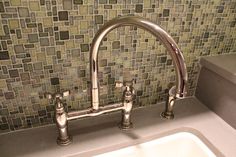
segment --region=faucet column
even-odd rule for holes
[[[123,96],[123,101],[124,109],[122,111],[122,120],[120,126],[120,128],[125,130],[131,128],[132,128],[133,124],[132,126],[131,117],[131,111],[133,106],[134,94],[135,92],[132,86],[132,82],[131,85],[127,85],[127,84],[126,82],[125,89]]]
[[[55,110],[56,114],[56,122],[58,130],[59,136],[58,134],[57,143],[60,145],[67,145],[71,143],[72,139],[68,134],[68,128],[67,113],[66,113],[63,105],[61,101],[61,97],[56,97],[56,106]]]
[[[174,85],[169,91],[168,96],[166,103],[165,111],[161,113],[161,117],[167,119],[172,119],[174,118],[174,114],[173,109],[176,98],[176,93],[175,95],[176,91],[175,92],[176,88]]]
[[[45,95],[49,100],[54,99],[55,101],[55,115],[56,123],[58,130],[59,136],[58,134],[57,143],[59,145],[67,145],[71,143],[72,141],[71,135],[70,137],[68,134],[68,128],[67,113],[66,113],[62,102],[62,98],[68,96],[70,93],[70,91],[65,91],[61,93],[50,94],[52,93],[45,93]]]

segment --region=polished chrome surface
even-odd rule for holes
[[[92,97],[92,107],[95,111],[99,109],[99,96],[98,73],[98,53],[99,47],[104,37],[111,31],[116,28],[123,26],[132,25],[137,26],[149,32],[159,39],[161,43],[165,46],[169,53],[173,61],[177,77],[176,85],[176,89],[174,95],[170,95],[169,101],[169,105],[167,105],[166,113],[162,114],[163,116],[167,115],[166,118],[170,118],[167,116],[171,113],[173,113],[173,109],[174,101],[177,98],[181,98],[185,97],[187,93],[186,91],[187,75],[187,71],[183,55],[181,51],[171,36],[159,26],[156,24],[148,20],[141,17],[133,16],[125,16],[127,17],[122,17],[116,18],[108,22],[101,28],[99,30],[95,36],[92,43],[90,55],[90,70],[92,82],[92,89],[91,93]]]
[[[133,127],[133,125],[131,121],[131,112],[133,105],[134,98],[135,92],[133,87],[133,83],[132,81],[127,83],[125,83],[125,89],[123,95],[123,107],[124,107],[122,111],[122,120],[120,126],[121,129],[125,130],[129,129]]]
[[[58,145],[68,145],[72,140],[68,133],[68,121],[71,120],[80,118],[97,116],[105,113],[112,112],[119,110],[123,111],[122,112],[122,119],[120,124],[120,128],[125,130],[131,128],[132,128],[131,116],[131,112],[133,105],[135,93],[133,86],[134,81],[129,81],[122,83],[116,83],[116,87],[124,87],[125,89],[123,93],[123,100],[121,103],[117,103],[106,106],[99,106],[99,96],[98,73],[98,52],[100,44],[105,36],[114,29],[118,27],[130,25],[134,25],[139,27],[148,31],[159,39],[167,49],[174,63],[175,68],[177,77],[176,88],[174,86],[169,92],[169,98],[166,105],[166,109],[161,115],[165,118],[171,119],[174,117],[173,110],[174,102],[176,98],[183,98],[186,94],[186,90],[187,74],[186,67],[182,53],[173,39],[160,27],[156,24],[150,21],[140,17],[132,16],[128,16],[126,17],[120,17],[112,20],[107,23],[102,27],[98,31],[93,40],[91,49],[90,54],[90,68],[92,87],[91,91],[92,101],[91,108],[79,111],[75,111],[66,113],[64,107],[62,103],[62,98],[68,96],[71,92],[67,91],[61,93],[51,94],[45,94],[50,99],[54,98],[56,107],[56,121],[59,132],[59,135],[57,141]]]
[[[67,145],[71,143],[72,141],[72,137],[68,135],[68,128],[67,113],[65,111],[62,101],[63,98],[69,96],[70,92],[71,91],[65,91],[61,93],[50,94],[52,93],[46,93],[46,97],[49,99],[53,99],[55,102],[55,117],[58,130],[58,135],[59,133],[57,140],[58,145]]]
[[[168,97],[166,103],[166,107],[164,112],[161,113],[161,117],[164,118],[169,119],[173,119],[174,117],[173,109],[175,100],[176,98],[175,94],[176,92],[176,87],[174,86],[169,90]]]
[[[119,103],[115,104],[112,104],[107,106],[99,107],[99,108],[98,112],[94,112],[94,110],[92,108],[79,111],[73,111],[68,113],[67,120],[71,120],[80,118],[89,117],[97,116],[105,113],[112,112],[119,110],[123,110],[124,108],[124,107],[123,103]]]
[[[68,121],[71,120],[87,117],[92,117],[100,115],[105,113],[112,112],[120,110],[122,111],[122,117],[121,124],[119,125],[121,129],[128,129],[132,127],[132,124],[130,116],[133,103],[134,95],[133,82],[131,81],[132,82],[122,83],[120,84],[123,86],[124,83],[125,88],[123,95],[123,102],[119,103],[112,104],[105,106],[100,106],[98,110],[94,110],[93,108],[86,109],[78,111],[73,111],[66,113],[62,101],[63,98],[68,96],[70,93],[69,91],[65,91],[61,93],[54,93],[56,94],[46,93],[45,96],[49,99],[53,99],[55,104],[55,112],[56,122],[59,134],[57,140],[58,145],[67,145],[71,143],[72,142],[72,138],[68,133]]]

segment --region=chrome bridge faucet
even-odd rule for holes
[[[187,71],[183,55],[181,51],[173,39],[169,34],[156,24],[148,20],[141,17],[133,16],[127,16],[125,17],[119,17],[109,21],[102,27],[98,31],[95,36],[92,42],[90,52],[90,70],[92,87],[91,91],[92,101],[91,108],[79,111],[74,111],[66,113],[62,104],[60,105],[62,97],[58,96],[54,96],[56,105],[56,121],[59,131],[59,135],[57,141],[58,145],[67,145],[71,142],[71,138],[68,134],[67,125],[67,121],[80,118],[93,116],[97,116],[102,114],[119,110],[122,110],[122,120],[120,126],[123,129],[128,129],[132,127],[130,116],[133,104],[134,97],[134,93],[133,83],[124,82],[125,89],[123,93],[123,100],[122,102],[109,105],[105,106],[99,106],[99,95],[98,72],[98,51],[101,43],[104,37],[111,31],[116,28],[123,26],[133,25],[145,30],[149,32],[157,38],[165,47],[168,51],[173,61],[176,73],[177,78],[176,85],[170,89],[165,111],[160,115],[164,118],[171,119],[174,117],[173,110],[174,103],[177,98],[182,98],[186,96]]]

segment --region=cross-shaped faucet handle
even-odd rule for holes
[[[45,97],[48,99],[53,99],[57,98],[61,99],[65,97],[69,96],[70,92],[71,91],[67,90],[66,91],[54,93],[53,94],[49,92],[45,93]]]

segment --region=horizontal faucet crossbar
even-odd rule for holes
[[[105,106],[99,107],[99,109],[98,110],[94,110],[91,108],[83,110],[77,111],[72,111],[67,114],[67,120],[72,120],[82,118],[88,117],[92,117],[107,113],[116,111],[121,110],[125,109],[124,108],[124,107],[123,103],[117,103],[113,104]]]

